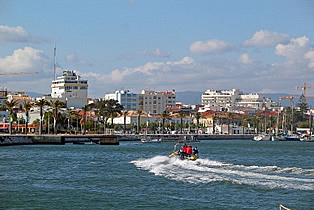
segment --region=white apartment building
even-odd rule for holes
[[[175,91],[170,91],[158,92],[146,90],[143,90],[139,96],[139,109],[151,114],[159,114],[166,110],[166,107],[170,107],[168,106],[174,107],[176,104],[176,98]]]
[[[278,105],[270,99],[258,94],[259,93],[253,93],[243,94],[239,89],[223,90],[219,91],[210,89],[211,90],[206,90],[202,95],[202,105],[205,105],[205,107],[211,109],[209,110],[221,111],[221,108],[242,107],[247,107],[252,108],[256,110],[259,110],[265,107],[269,109],[273,107],[277,107]]]
[[[238,97],[240,93],[240,90],[238,89],[226,90],[218,90],[208,89],[202,94],[201,99],[202,105],[204,105],[210,107],[227,107],[234,106]]]
[[[138,94],[128,92],[130,91],[128,90],[118,90],[114,92],[116,93],[105,94],[105,100],[113,99],[118,101],[122,106],[123,104],[124,110],[138,110]]]
[[[250,93],[248,94],[241,94],[237,100],[237,104],[235,105],[242,107],[248,107],[253,108],[257,110],[258,110],[262,109],[264,102],[265,97],[256,93]]]
[[[70,70],[63,70],[63,75],[52,81],[52,85],[51,86],[52,90],[51,94],[51,98],[46,98],[47,100],[52,99],[57,99],[62,101],[65,102],[68,108],[72,107],[77,108],[81,108],[87,105],[88,87],[88,85],[87,80],[81,80],[81,76],[77,75],[76,71]]]

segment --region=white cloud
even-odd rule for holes
[[[75,54],[70,54],[66,56],[65,59],[66,61],[79,65],[91,65],[89,64],[84,60],[80,58]]]
[[[306,52],[304,56],[305,58],[310,60],[308,66],[308,68],[314,68],[314,51],[308,51],[307,54]]]
[[[141,66],[134,68],[127,68],[121,71],[122,70],[114,70],[111,74],[111,76],[112,80],[116,81],[120,81],[124,79],[126,77],[136,74],[152,75],[154,71],[166,71],[170,68],[172,68],[176,66],[182,66],[191,64],[195,61],[192,58],[188,57],[184,57],[183,59],[179,61],[159,62],[149,62],[142,66]]]
[[[47,63],[47,59],[44,54],[42,50],[34,49],[30,47],[26,47],[23,49],[18,49],[13,52],[13,54],[4,58],[0,58],[0,70],[3,72],[19,72],[33,70],[37,68],[42,69],[44,64]]]
[[[226,52],[230,51],[234,49],[234,46],[231,44],[220,40],[212,39],[214,40],[209,40],[205,42],[199,41],[197,41],[191,44],[189,48],[190,52],[194,53],[195,54],[217,54]]]
[[[171,54],[167,52],[162,51],[160,48],[156,48],[155,50],[151,51],[141,51],[134,53],[127,54],[120,56],[121,58],[128,59],[134,59],[136,57],[146,56],[153,57],[167,58],[170,57]]]
[[[256,32],[251,39],[245,40],[242,44],[243,46],[254,47],[262,47],[275,46],[276,44],[283,43],[287,43],[291,38],[291,36],[287,34],[277,33],[279,32],[273,32],[265,30],[260,30]]]
[[[247,53],[244,53],[239,57],[238,62],[245,64],[252,64],[253,60],[252,59]]]
[[[156,49],[152,51],[148,51],[138,52],[137,55],[144,55],[156,57],[170,57],[170,53],[164,52],[161,51],[160,48],[156,48]]]
[[[276,47],[276,51],[274,52],[278,55],[287,57],[291,59],[296,59],[303,58],[306,51],[308,51],[311,47],[310,39],[304,36],[303,37],[291,39],[289,43],[285,44],[278,44]]]
[[[15,42],[23,42],[27,43],[30,42],[34,43],[42,41],[42,39],[37,38],[29,34],[23,27],[19,26],[15,27],[11,27],[3,25],[0,25],[0,43]]]

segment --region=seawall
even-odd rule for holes
[[[119,145],[119,141],[118,136],[112,135],[0,135],[0,146],[26,145],[42,144],[59,145],[63,145],[66,143],[76,143],[93,142],[102,145]]]

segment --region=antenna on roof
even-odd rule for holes
[[[56,80],[56,44],[55,42],[54,53],[54,80]]]

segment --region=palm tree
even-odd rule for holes
[[[202,116],[200,112],[197,112],[194,116],[195,120],[196,119],[197,128],[197,132],[198,134],[199,126],[199,121]]]
[[[82,119],[83,125],[83,132],[82,130],[84,136],[86,133],[86,127],[87,117],[87,113],[90,108],[89,105],[85,105],[82,109],[83,113]]]
[[[67,127],[69,132],[71,133],[71,129],[72,131],[71,127],[73,127],[72,125],[74,120],[73,119],[73,118],[77,118],[78,117],[78,113],[77,112],[70,109],[67,109],[67,113],[66,117],[68,120],[68,125]]]
[[[26,113],[24,114],[26,114],[25,119],[25,133],[27,136],[28,130],[29,114],[29,110],[33,107],[33,104],[29,102],[25,101],[24,100],[23,106]]]
[[[40,109],[40,122],[39,135],[43,134],[42,133],[43,125],[43,107],[47,105],[48,107],[50,104],[47,100],[43,99],[38,100],[40,101],[35,102],[35,106],[39,107]]]
[[[128,111],[124,111],[122,112],[124,119],[124,133],[126,133],[126,118],[128,114]]]
[[[183,111],[180,111],[178,114],[178,115],[180,118],[180,132],[182,135],[183,121],[183,117],[184,119],[186,115],[185,114]]]
[[[230,121],[232,121],[234,116],[233,117],[233,113],[229,112],[228,112],[227,116],[228,122],[228,134],[230,134],[230,128],[229,130],[230,125]]]
[[[54,134],[57,134],[57,129],[58,113],[59,109],[65,107],[65,103],[63,101],[57,100],[56,101],[52,101],[51,104],[51,105],[53,109],[54,125]]]
[[[161,115],[162,123],[162,132],[164,135],[164,130],[165,120],[167,119],[171,119],[170,116],[169,112],[166,110],[164,111],[163,111]]]
[[[9,100],[11,101],[6,101],[5,104],[9,111],[10,117],[9,132],[10,135],[12,135],[12,123],[13,121],[14,107],[19,103],[15,100]]]
[[[140,119],[141,115],[143,112],[143,110],[138,110],[137,113],[138,114],[137,121],[137,133],[139,133],[140,127]]]
[[[213,116],[213,134],[215,134],[215,122],[218,121],[216,120],[220,118],[215,114]]]

